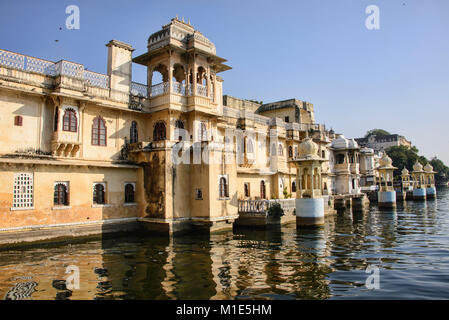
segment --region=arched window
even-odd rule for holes
[[[246,197],[250,197],[250,185],[249,183],[245,183],[244,186],[244,196]]]
[[[219,196],[220,198],[224,198],[229,196],[227,183],[227,179],[225,177],[221,177],[219,181]]]
[[[77,122],[76,111],[70,108],[65,110],[63,118],[63,131],[76,132],[77,132]]]
[[[176,119],[175,126],[177,128],[184,129],[184,125],[183,121],[178,119],[177,121]]]
[[[199,141],[207,141],[207,127],[205,122],[201,122],[198,131],[198,135]]]
[[[54,187],[54,205],[57,206],[66,206],[69,204],[68,197],[68,192],[66,184],[62,183],[56,183]]]
[[[94,185],[93,196],[93,203],[96,204],[105,204],[105,188],[103,184],[102,183],[98,183]]]
[[[322,156],[321,154],[322,158],[325,158],[325,150],[322,150]]]
[[[130,183],[129,183],[125,185],[125,203],[131,203],[135,202],[135,194],[134,185]]]
[[[107,129],[103,118],[99,116],[98,116],[93,120],[92,131],[92,145],[101,146],[106,146],[107,141],[106,138]]]
[[[138,135],[137,122],[135,121],[133,121],[130,128],[130,143],[134,143],[138,142]]]
[[[15,115],[14,121],[14,125],[17,126],[22,126],[23,122],[23,120],[22,116],[18,116],[20,115],[16,116]]]
[[[294,181],[292,182],[292,186],[291,190],[292,192],[296,192],[296,181]]]
[[[265,199],[266,199],[266,189],[265,182],[262,180],[260,184],[260,198]]]
[[[293,150],[292,146],[289,146],[288,150],[288,154],[290,158],[293,158]]]
[[[283,148],[281,144],[279,144],[278,149],[280,157],[281,156],[283,156]]]
[[[178,119],[175,123],[175,136],[178,136],[178,140],[181,141],[183,137],[184,135],[185,137],[184,127],[184,123],[183,121]]]
[[[164,122],[160,121],[158,122],[157,122],[154,128],[153,135],[153,140],[155,141],[166,140],[166,127]]]

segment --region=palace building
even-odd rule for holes
[[[327,160],[322,162],[320,181],[311,186],[321,190],[328,203],[335,194],[359,194],[361,186],[368,185],[374,178],[374,153],[315,122],[313,103],[294,99],[264,104],[223,95],[223,74],[230,69],[225,59],[217,55],[215,45],[191,25],[176,18],[148,38],[148,51],[133,58],[133,47],[113,39],[107,44],[108,58],[107,75],[89,71],[81,64],[63,60],[52,62],[0,49],[0,202],[0,244],[72,236],[81,236],[143,227],[146,231],[171,233],[193,228],[211,231],[230,228],[239,216],[239,201],[271,199],[294,199],[300,186],[296,185],[296,168],[291,162],[298,157],[299,144],[310,137],[317,146],[317,156]],[[132,62],[147,67],[147,84],[135,83],[132,78]]]

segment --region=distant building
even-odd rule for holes
[[[407,146],[409,149],[412,145],[410,141],[409,141],[403,136],[396,134],[389,135],[372,135],[368,137],[364,138],[359,138],[355,139],[360,146],[374,149],[377,153],[379,151],[383,151],[388,148],[394,146],[402,146],[400,145]]]

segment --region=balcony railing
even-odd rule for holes
[[[139,99],[159,96],[170,92],[179,94],[184,96],[188,95],[191,96],[196,94],[205,97],[214,96],[213,88],[197,84],[197,93],[193,92],[193,85],[186,86],[182,83],[174,82],[171,89],[168,82],[159,83],[149,88],[145,85],[140,83],[132,82],[131,83],[129,92],[110,89],[110,78],[107,74],[102,74],[86,70],[84,65],[68,61],[62,60],[58,62],[53,62],[24,55],[0,49],[0,67],[5,67],[0,73],[4,76],[17,78],[21,80],[35,83],[39,83],[43,86],[51,88],[63,87],[84,92],[92,96],[123,102],[128,102],[132,98],[139,97]]]
[[[197,85],[197,94],[201,96],[205,96],[206,98],[207,94],[207,86],[202,85],[198,84]]]
[[[255,213],[266,214],[267,211],[269,207],[269,201],[267,200],[238,200],[238,212],[241,213]]]
[[[183,83],[177,82],[173,82],[172,85],[173,89],[172,87],[173,92],[178,94],[185,95],[185,85]]]
[[[169,83],[167,82],[163,82],[152,86],[151,89],[151,97],[154,97],[167,93],[169,88]]]
[[[132,82],[131,85],[131,94],[135,96],[139,96],[147,98],[148,96],[148,88],[146,85],[134,82]]]
[[[261,199],[259,200],[238,200],[238,212],[240,213],[267,214],[268,209],[276,203],[279,203],[281,207],[284,211],[296,209],[296,204],[295,199],[273,199],[271,200]]]

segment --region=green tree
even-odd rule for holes
[[[392,160],[393,166],[397,167],[399,172],[405,167],[410,171],[413,170],[413,165],[415,164],[416,160],[420,159],[420,162],[424,165],[427,161],[423,163],[418,154],[418,149],[415,147],[409,148],[405,146],[394,146],[385,150],[387,154]],[[398,172],[395,172],[395,175],[398,176]]]
[[[390,135],[391,134],[387,131],[382,129],[373,129],[366,132],[365,137],[366,138],[372,135],[382,136],[386,135]]]
[[[435,177],[436,183],[439,184],[445,183],[449,178],[449,169],[442,161],[435,157],[430,161],[425,157],[419,155],[419,151],[414,145],[410,148],[403,146],[394,146],[385,150],[387,154],[392,160],[392,165],[398,168],[395,172],[395,179],[400,179],[401,172],[404,167],[408,169],[410,172],[413,170],[413,166],[416,162],[418,160],[423,166],[429,163],[433,166],[435,173],[436,171]]]
[[[442,184],[447,183],[447,182],[449,178],[449,167],[446,166],[441,160],[436,157],[433,157],[430,161],[430,163],[433,167],[435,172],[437,172],[435,175],[435,180],[437,184]]]

